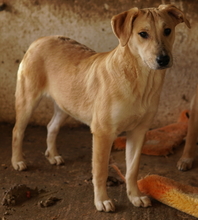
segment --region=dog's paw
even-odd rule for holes
[[[64,164],[64,158],[63,160],[62,156],[59,155],[55,156],[51,155],[47,150],[45,154],[45,155],[47,159],[50,163],[50,164],[55,165],[60,165]]]
[[[177,166],[178,170],[182,171],[186,171],[192,168],[193,160],[195,159],[191,158],[180,158],[180,159],[177,164]]]
[[[99,211],[109,212],[113,212],[115,211],[115,207],[112,201],[109,199],[110,200],[99,201],[95,202],[96,209]]]
[[[62,156],[56,156],[54,157],[55,163],[56,165],[60,165],[64,164],[64,158],[63,160]]]
[[[16,162],[12,161],[12,164],[15,170],[22,171],[27,169],[27,166],[25,162],[24,161],[20,161]]]
[[[134,206],[137,207],[147,207],[152,206],[151,203],[150,199],[146,196],[139,196],[141,197],[135,196],[129,196],[129,199]]]

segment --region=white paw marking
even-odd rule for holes
[[[62,156],[59,155],[55,156],[50,155],[50,154],[47,150],[45,154],[45,155],[47,159],[50,163],[50,164],[55,165],[59,165],[64,164],[64,158],[63,160]]]
[[[151,206],[151,202],[149,198],[146,196],[139,196],[141,197],[135,196],[130,196],[130,198],[129,198],[132,203],[135,207],[147,207]]]
[[[25,162],[23,161],[19,161],[17,162],[13,162],[12,164],[15,170],[22,171],[27,169],[27,166]]]
[[[193,160],[195,159],[191,158],[180,158],[180,159],[177,164],[177,166],[178,170],[182,171],[186,171],[192,168]]]
[[[105,200],[103,201],[99,201],[95,203],[96,209],[99,211],[109,212],[113,212],[115,211],[115,207],[112,201],[110,200]]]
[[[63,160],[62,156],[55,156],[54,158],[56,162],[56,165],[59,165],[64,164],[64,158]]]

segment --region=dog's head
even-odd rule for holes
[[[184,22],[190,29],[190,23],[186,18],[183,12],[181,11],[173,5],[161,5],[157,8],[151,8],[143,9],[133,8],[128,11],[122,13],[117,15],[112,18],[112,27],[115,34],[118,38],[122,47],[128,46],[132,54],[136,56],[140,56],[141,58],[148,67],[152,69],[162,69],[166,68],[171,67],[173,62],[171,53],[174,40],[175,36],[175,26],[180,23]]]

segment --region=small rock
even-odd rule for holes
[[[9,215],[9,212],[6,211],[4,214],[5,215]]]
[[[106,3],[104,3],[104,8],[107,10],[109,10],[109,5]]]
[[[61,200],[61,199],[54,197],[50,197],[47,199],[39,202],[39,206],[43,208],[51,206],[55,204],[56,204],[56,202]]]
[[[124,183],[123,181],[117,179],[117,178],[110,176],[108,176],[107,182],[107,186],[111,187],[116,186],[118,186]]]

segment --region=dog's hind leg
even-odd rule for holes
[[[54,114],[52,118],[47,127],[48,132],[47,137],[47,149],[45,153],[45,155],[49,162],[52,164],[60,165],[64,163],[64,160],[58,153],[56,145],[56,139],[61,126],[63,125],[68,115],[59,108],[55,102],[54,107]]]
[[[186,139],[186,141],[184,149],[182,156],[179,160],[177,164],[177,168],[182,171],[185,171],[191,169],[193,164],[194,158],[196,155],[196,144],[198,136],[198,85],[197,88],[196,93],[192,100],[191,107],[190,116],[188,124],[188,131]]]
[[[11,159],[14,169],[21,171],[26,169],[27,167],[26,163],[25,163],[22,151],[22,144],[24,136],[24,133],[30,118],[34,109],[35,109],[39,102],[42,94],[36,90],[29,80],[22,76],[17,81],[16,94],[15,92],[16,99],[15,103],[16,113],[16,121],[15,125],[13,129],[12,144],[12,159]]]

